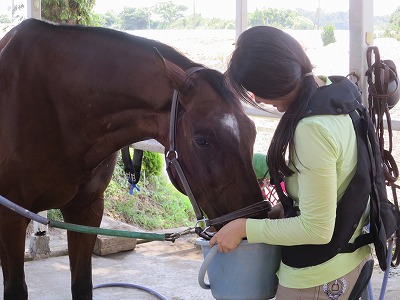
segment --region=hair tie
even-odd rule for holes
[[[305,73],[304,76],[304,77],[313,76],[314,75],[313,72],[307,72],[309,73]]]

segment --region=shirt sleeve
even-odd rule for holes
[[[336,166],[339,150],[334,138],[322,124],[318,123],[303,119],[296,128],[294,140],[294,148],[291,152],[291,158],[296,174],[290,177],[286,185],[288,193],[298,201],[301,214],[296,217],[275,220],[267,219],[262,220],[248,219],[246,225],[246,231],[249,242],[261,242],[287,246],[305,244],[326,244],[331,240],[335,223],[337,200],[337,177]],[[292,194],[291,186],[298,191],[296,195]]]

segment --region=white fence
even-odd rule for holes
[[[154,152],[164,153],[164,146],[157,141],[152,139],[151,140],[147,140],[139,142],[132,144],[133,148]],[[246,114],[250,117],[258,117],[272,119],[279,119],[281,115],[279,112],[271,111],[265,111],[253,107],[245,106],[244,107]],[[400,131],[400,120],[392,120],[392,130]],[[385,125],[386,128],[386,122]]]

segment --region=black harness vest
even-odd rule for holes
[[[337,206],[336,215],[336,220],[332,239],[328,244],[316,245],[282,246],[282,261],[287,265],[298,268],[317,265],[327,261],[339,253],[352,252],[362,246],[373,242],[382,269],[386,269],[386,256],[387,252],[386,241],[400,225],[400,214],[387,199],[380,153],[373,125],[366,109],[360,102],[360,94],[356,86],[346,78],[338,76],[329,77],[334,84],[319,88],[315,95],[311,100],[304,116],[349,114],[352,120],[357,139],[357,155],[358,159],[355,173],[340,201]],[[368,200],[370,198],[370,233],[358,237],[354,243],[350,244],[349,242],[367,206]],[[296,215],[293,209],[293,201],[290,197],[284,196],[282,191],[278,191],[281,200],[287,217],[292,217]],[[278,183],[275,188],[280,188]]]

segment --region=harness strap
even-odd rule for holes
[[[395,183],[399,176],[397,165],[391,153],[392,151],[392,137],[393,139],[390,112],[389,114],[388,98],[392,96],[396,91],[399,85],[397,75],[393,69],[380,59],[379,48],[372,46],[367,49],[367,61],[368,69],[366,73],[368,84],[368,101],[370,116],[375,127],[383,162],[385,163],[384,174],[386,180],[389,185]],[[385,150],[385,142],[384,135],[385,131],[384,126],[384,115],[386,118],[388,141],[388,150]],[[397,86],[391,93],[389,90],[389,85],[392,78]],[[374,63],[372,63],[372,59],[374,56]]]
[[[294,206],[294,201],[292,198],[285,194],[282,188],[281,183],[283,179],[279,177],[274,175],[271,179],[270,183],[274,185],[276,192],[284,210],[284,216],[285,218],[296,217],[299,209],[297,206]]]
[[[366,74],[368,85],[368,103],[370,116],[375,130],[379,145],[380,152],[384,166],[383,171],[386,185],[391,187],[391,191],[393,196],[393,207],[388,207],[396,211],[399,210],[397,195],[397,191],[400,187],[396,183],[399,176],[399,171],[395,160],[392,155],[392,130],[390,113],[389,112],[390,108],[394,106],[397,101],[392,100],[391,107],[389,105],[390,97],[394,96],[398,92],[399,84],[395,65],[392,61],[388,60],[381,61],[378,47],[372,46],[367,49],[367,59],[368,69]],[[392,258],[392,266],[398,266],[400,263],[400,230],[397,228],[393,235],[396,245],[394,254]],[[385,149],[385,141],[384,136],[385,132],[384,123],[384,115],[386,118],[388,140],[386,144],[388,146],[388,150]],[[388,90],[391,83],[392,91]],[[374,63],[371,62],[374,57]]]
[[[249,217],[264,211],[267,212],[271,211],[272,206],[270,202],[265,200],[264,201],[258,202],[244,208],[235,211],[216,218],[210,220],[209,222],[209,226],[211,226],[219,224],[228,222],[238,218]]]
[[[176,135],[176,126],[178,110],[179,102],[179,92],[174,88],[171,109],[170,121],[169,132],[169,149],[165,156],[167,167],[167,171],[171,179],[173,178],[170,168],[173,165],[179,177],[184,189],[185,194],[187,195],[191,203],[198,221],[205,219],[203,215],[202,211],[197,202],[195,198],[191,188],[187,180],[183,170],[178,160],[178,153],[176,149],[175,137]],[[195,67],[190,69],[185,73],[189,76],[198,71],[204,68],[202,67]],[[175,184],[176,188],[180,185]],[[172,180],[176,183],[175,179]]]
[[[130,184],[135,184],[139,182],[140,177],[141,173],[141,169],[143,154],[143,150],[138,149],[134,149],[133,160],[132,160],[130,155],[129,146],[128,146],[121,148],[121,154],[125,172],[128,176],[128,180]]]

